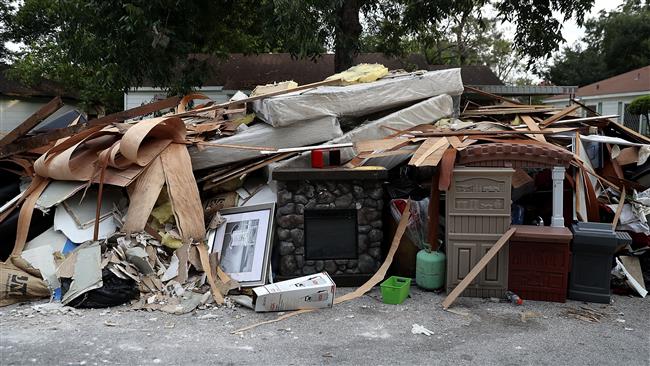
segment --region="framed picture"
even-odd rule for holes
[[[273,235],[275,203],[257,205],[220,210],[221,216],[227,221],[218,228],[208,233],[208,244],[213,252],[219,253],[220,265],[223,271],[240,283],[242,287],[265,285],[268,275],[270,252]]]

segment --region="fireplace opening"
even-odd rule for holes
[[[358,259],[357,247],[358,249],[357,213],[357,209],[304,209],[304,236],[305,260],[312,260],[353,259]]]

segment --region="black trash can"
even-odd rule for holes
[[[618,244],[618,237],[612,227],[611,223],[597,223],[582,222],[572,225],[573,239],[571,246],[572,258],[571,271],[569,275],[568,299],[598,303],[610,303],[610,275],[612,267],[613,256]]]

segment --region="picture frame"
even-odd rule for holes
[[[224,209],[219,212],[226,222],[216,229],[208,232],[207,242],[211,251],[219,253],[221,269],[232,278],[240,283],[241,287],[252,287],[266,284],[269,275],[270,255],[274,232],[275,210],[275,202],[256,205]]]

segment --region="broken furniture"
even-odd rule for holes
[[[570,255],[569,248],[572,237],[571,231],[564,227],[557,227],[522,225],[515,225],[516,231],[511,238],[509,246],[508,281],[508,288],[525,300],[566,302],[568,280],[570,265]]]
[[[448,261],[446,286],[449,293],[462,281],[485,254],[510,227],[511,217],[511,177],[514,170],[509,168],[474,168],[460,167],[454,169],[451,187],[447,194],[446,236]],[[476,297],[503,297],[508,288],[507,275],[508,249],[504,248],[487,266],[476,279],[472,281],[462,293],[463,296]]]
[[[611,295],[610,286],[610,273],[613,266],[613,256],[618,245],[618,238],[610,223],[578,222],[572,226],[574,238],[571,246],[572,258],[571,270],[569,280],[568,298],[574,300],[609,304]]]
[[[383,235],[383,224],[382,220],[383,194],[382,184],[388,173],[382,168],[335,169],[287,168],[273,171],[272,178],[278,181],[277,236],[279,240],[275,248],[279,253],[279,278],[291,278],[315,273],[325,270],[340,285],[365,281],[379,268],[382,259],[381,246]]]

